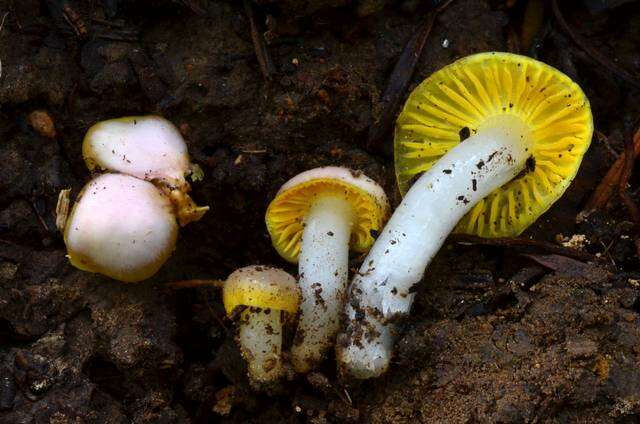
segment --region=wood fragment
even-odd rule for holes
[[[123,22],[115,21],[104,19],[94,17],[90,20],[95,23],[106,26],[111,27],[119,28],[123,28],[125,27],[125,23]]]
[[[503,247],[527,247],[576,259],[587,261],[601,261],[601,259],[589,253],[543,241],[521,237],[509,238],[484,238],[471,235],[455,234],[450,236],[450,240],[459,244],[480,245]]]
[[[111,32],[100,32],[93,34],[96,38],[114,41],[131,42],[135,42],[139,41],[139,37],[133,33],[128,33],[117,31]]]
[[[386,156],[392,156],[391,143],[386,142],[387,138],[390,133],[397,113],[423,49],[438,14],[444,10],[453,0],[448,0],[428,13],[425,19],[407,43],[396,64],[387,82],[386,87],[381,97],[382,111],[378,120],[371,125],[368,135],[367,148],[370,152],[382,153]]]
[[[49,227],[46,222],[39,207],[37,201],[32,200],[30,203],[34,212],[36,215],[40,224],[46,233],[49,233],[50,231]]]
[[[196,0],[182,0],[182,3],[188,8],[195,14],[199,16],[206,16],[207,11],[205,9],[200,3],[202,3]]]
[[[65,20],[73,30],[78,37],[83,38],[87,37],[89,32],[88,27],[81,15],[73,8],[69,2],[64,1],[62,5],[62,15]]]
[[[529,0],[526,5],[521,32],[521,50],[526,52],[530,50],[539,34],[542,31],[545,17],[545,2],[542,0]]]
[[[609,137],[600,131],[596,129],[595,128],[594,133],[600,143],[602,143],[609,153],[610,154],[616,159],[620,156],[618,152],[612,147],[609,141]]]
[[[4,27],[5,21],[10,12],[5,12],[0,22],[0,33],[1,33]],[[0,80],[2,77],[2,62],[0,59]]]
[[[523,255],[533,260],[544,267],[562,275],[575,278],[585,278],[589,280],[596,281],[607,278],[611,275],[607,270],[592,264],[588,264],[566,256],[553,254],[548,255],[530,254]]]
[[[595,211],[604,209],[615,193],[620,191],[621,178],[624,166],[629,166],[627,150],[625,147],[625,151],[619,155],[617,159],[607,172],[605,176],[598,185],[586,204],[584,208],[577,216],[577,222],[581,222]],[[633,139],[633,145],[632,156],[634,161],[640,153],[640,133],[636,133]]]
[[[196,279],[192,280],[183,280],[166,284],[165,287],[172,289],[180,289],[193,288],[204,287],[206,286],[221,289],[223,288],[225,282],[222,280],[209,280]]]
[[[63,234],[65,228],[70,208],[70,197],[71,189],[64,189],[60,191],[55,211],[56,215],[56,221],[55,221],[57,229]]]
[[[635,201],[630,196],[627,192],[628,183],[634,168],[635,163],[637,156],[635,148],[636,142],[640,143],[640,125],[634,125],[636,129],[633,138],[629,137],[625,137],[625,145],[624,160],[620,175],[620,179],[618,187],[618,194],[627,208],[631,218],[635,226],[635,235],[634,240],[640,240],[640,209]]]
[[[250,0],[244,0],[244,5],[245,11],[249,20],[252,39],[256,56],[263,76],[267,80],[271,80],[275,73],[275,69],[266,45],[263,34],[258,30],[254,11]]]
[[[620,67],[607,57],[589,45],[589,42],[573,30],[564,18],[559,8],[557,0],[551,0],[551,4],[554,16],[559,25],[569,36],[574,42],[579,47],[598,63],[623,80],[634,87],[640,89],[640,80],[637,76],[633,76],[624,69]]]

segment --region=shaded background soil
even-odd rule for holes
[[[338,379],[332,358],[315,374],[290,378],[272,397],[251,391],[217,292],[206,288],[171,291],[165,283],[194,278],[225,278],[234,268],[251,264],[275,264],[295,273],[273,250],[263,222],[265,208],[281,184],[300,171],[331,163],[357,168],[384,184],[395,204],[399,201],[390,158],[366,151],[367,131],[381,114],[380,94],[405,44],[432,6],[431,2],[368,0],[260,0],[253,7],[276,71],[271,81],[264,80],[253,47],[249,23],[242,3],[187,0],[0,0],[0,407],[0,423],[347,422],[637,422],[640,411],[640,270],[631,235],[633,226],[619,200],[577,225],[575,216],[623,147],[632,123],[639,113],[638,91],[595,62],[557,26],[545,1],[507,1],[455,0],[437,18],[412,79],[410,89],[439,67],[470,53],[491,50],[526,52],[564,71],[582,86],[592,102],[596,127],[605,137],[595,137],[579,174],[565,196],[524,235],[555,243],[558,235],[585,234],[587,251],[603,259],[595,266],[563,261],[544,266],[522,255],[525,249],[447,244],[428,271],[410,318],[403,324],[395,361],[386,377],[363,384]],[[181,128],[193,158],[206,171],[204,181],[195,184],[193,198],[212,207],[203,220],[182,229],[176,253],[152,280],[130,286],[76,270],[68,264],[60,235],[56,232],[54,212],[58,191],[71,186],[75,194],[90,177],[81,159],[81,140],[88,127],[102,119],[153,112],[162,114]],[[633,75],[640,74],[640,3],[634,2],[598,11],[593,5],[619,2],[579,1],[560,4],[570,26],[595,48]],[[55,123],[55,139],[35,131],[27,117],[35,110],[46,110]],[[630,195],[636,199],[637,178],[631,179]]]

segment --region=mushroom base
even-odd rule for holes
[[[282,325],[281,312],[267,309],[261,309],[247,308],[242,312],[239,327],[238,342],[248,366],[248,371],[251,382],[257,386],[277,380],[283,373],[281,354],[282,338]]]

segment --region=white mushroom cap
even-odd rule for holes
[[[79,269],[100,273],[120,281],[131,282],[141,281],[154,275],[173,251],[176,243],[178,227],[171,202],[152,183],[122,174],[104,174],[90,181],[81,192],[66,223],[64,236],[70,262]]]
[[[187,147],[183,138],[177,128],[170,121],[158,116],[136,116],[108,120],[97,123],[88,130],[83,142],[83,155],[89,169],[99,168],[123,173],[147,180],[158,179],[163,179],[175,182],[183,182],[185,174],[189,171],[190,165]]]

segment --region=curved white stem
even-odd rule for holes
[[[512,116],[506,115],[491,119],[474,135],[453,148],[428,171],[416,181],[394,213],[371,250],[353,281],[349,292],[350,298],[347,310],[348,327],[343,345],[338,351],[340,365],[354,376],[363,375],[370,377],[382,374],[387,368],[392,349],[392,337],[378,337],[367,329],[371,326],[370,321],[377,321],[379,325],[387,324],[391,319],[408,313],[414,298],[413,288],[422,278],[426,267],[460,219],[479,201],[517,175],[524,167],[531,154],[528,147],[530,136],[528,129],[521,120]],[[383,336],[390,333],[388,328],[382,331]],[[377,355],[379,360],[370,358]]]
[[[298,327],[292,351],[292,363],[297,372],[307,372],[323,359],[325,353],[332,346],[340,325],[341,312],[344,305],[348,275],[348,256],[353,216],[352,208],[348,201],[338,196],[324,196],[314,202],[305,220],[299,262],[299,281],[302,297]]]
[[[282,342],[282,330],[281,311],[264,309],[259,311],[248,308],[242,312],[239,328],[239,343],[244,357],[247,362],[250,379],[254,383],[267,383],[277,380],[283,373],[281,350]]]

